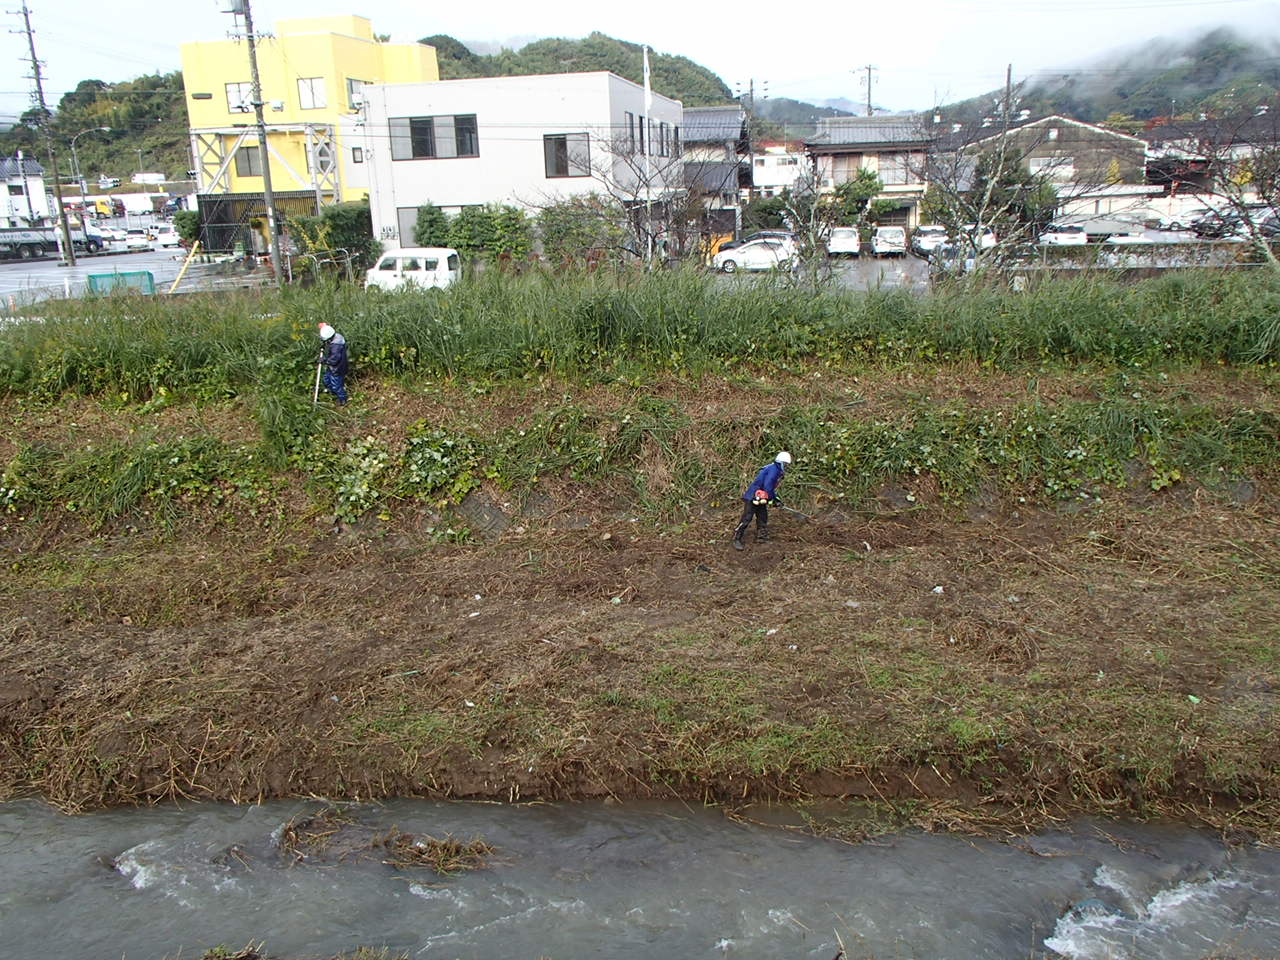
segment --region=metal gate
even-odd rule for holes
[[[201,218],[200,239],[204,250],[212,252],[226,252],[235,249],[238,242],[246,251],[254,251],[254,231],[249,222],[256,218],[265,219],[266,213],[264,193],[221,193],[196,195]],[[273,193],[274,205],[283,230],[287,218],[295,216],[315,216],[316,200],[314,191],[282,191]]]

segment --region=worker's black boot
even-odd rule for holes
[[[737,550],[744,550],[745,546],[743,538],[750,523],[741,523],[735,530],[733,541],[733,547]]]
[[[759,542],[767,542],[769,539],[768,528],[766,524],[757,524],[756,540]]]

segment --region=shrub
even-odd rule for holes
[[[173,218],[174,226],[183,244],[188,247],[192,246],[199,237],[200,227],[200,215],[199,211],[181,210],[175,213]]]
[[[414,244],[423,247],[438,247],[447,246],[449,239],[449,219],[440,207],[429,203],[419,206],[414,231]]]
[[[602,199],[593,195],[583,195],[548,205],[538,215],[537,223],[545,257],[554,263],[570,263],[595,257],[618,258],[628,237],[625,211],[615,201]]]

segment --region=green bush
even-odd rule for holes
[[[496,237],[493,213],[489,207],[465,207],[449,221],[448,238],[448,246],[452,247],[468,258],[474,258],[492,248]]]
[[[199,211],[181,210],[175,213],[173,219],[175,229],[184,245],[189,248],[199,239],[201,220]]]
[[[618,203],[592,195],[585,195],[546,205],[539,213],[537,223],[545,257],[554,264],[579,262],[596,257],[615,260],[620,257],[628,235],[626,213]]]
[[[430,203],[419,206],[414,231],[414,244],[423,247],[442,247],[447,245],[449,240],[449,220],[445,213],[437,206]]]

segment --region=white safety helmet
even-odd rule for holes
[[[775,461],[777,463],[787,465],[791,465],[792,461],[792,457],[790,453],[786,451],[782,451],[777,454]]]
[[[330,339],[335,335],[335,331],[333,327],[326,323],[321,322],[319,325],[319,335],[321,339],[326,341]]]

